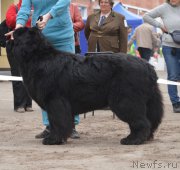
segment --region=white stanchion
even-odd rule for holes
[[[22,77],[12,76],[10,76],[0,75],[0,80],[3,81],[22,81]]]
[[[158,78],[157,83],[162,84],[172,85],[176,85],[180,86],[180,82],[176,82],[163,79],[159,79]]]
[[[0,75],[0,80],[3,81],[22,81],[22,77],[12,76],[10,76]],[[163,79],[159,79],[158,78],[157,83],[161,84],[172,85],[176,85],[180,86],[180,82],[168,81],[170,80]]]

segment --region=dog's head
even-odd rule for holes
[[[15,31],[13,34],[14,40],[14,44],[17,45],[24,45],[22,46],[28,45],[29,47],[33,45],[34,44],[38,45],[36,44],[41,41],[42,37],[41,33],[36,27],[30,28],[22,27],[24,28],[19,28],[16,30]]]
[[[13,35],[14,39],[14,46],[13,48],[14,56],[20,61],[26,60],[27,61],[37,60],[37,58],[44,58],[44,56],[49,50],[54,51],[52,50],[56,51],[53,47],[44,36],[39,29],[35,27],[29,28],[28,28],[22,27],[24,28],[19,28],[16,30],[15,30]]]
[[[32,60],[36,57],[35,54],[37,54],[39,50],[43,50],[42,45],[43,47],[43,42],[45,41],[42,34],[37,28],[33,27],[34,28],[28,28],[24,27],[22,28],[18,28],[18,29],[14,31],[13,36],[14,37],[13,50],[14,57],[18,60],[18,62],[22,63],[23,61],[27,61]]]
[[[40,36],[41,32],[37,27],[28,28],[26,27],[21,27],[17,29],[16,29],[13,34],[14,38],[17,39],[23,36],[28,36],[26,37],[31,36],[33,36],[31,35],[38,36],[36,35]]]

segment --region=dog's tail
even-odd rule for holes
[[[164,111],[163,101],[161,93],[157,83],[156,84],[153,88],[152,95],[151,97],[147,103],[147,117],[149,120],[151,124],[151,131],[150,138],[153,138],[153,134],[158,127],[162,120]]]

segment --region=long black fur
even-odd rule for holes
[[[153,137],[153,134],[161,122],[163,115],[163,107],[161,94],[157,82],[157,76],[152,66],[145,61],[135,57],[121,53],[117,54],[111,54],[93,55],[80,60],[77,55],[61,51],[55,50],[51,45],[36,28],[19,28],[14,33],[14,54],[19,64],[24,83],[30,95],[37,103],[40,107],[47,111],[51,128],[51,132],[49,136],[43,140],[43,144],[62,144],[68,137],[72,130],[72,114],[79,114],[109,106],[112,111],[117,115],[117,117],[128,124],[130,128],[130,134],[125,138],[121,139],[121,144],[131,145],[132,144],[141,144]]]

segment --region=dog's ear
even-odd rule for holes
[[[14,38],[21,36],[23,34],[28,31],[28,28],[24,27],[22,27],[17,29],[16,29],[13,34]]]
[[[40,30],[35,26],[33,27],[31,27],[30,30],[35,32],[39,32]]]
[[[40,30],[36,27],[31,27],[31,30],[36,32]]]
[[[37,35],[41,34],[41,31],[36,27],[31,27],[33,28],[29,28],[29,34],[32,36],[36,36],[37,38]]]
[[[25,33],[28,33],[32,35],[33,34],[39,33],[39,29],[36,27],[29,28],[25,27],[20,27],[22,28],[17,28],[19,29],[15,30],[14,35],[16,36],[20,36]]]

